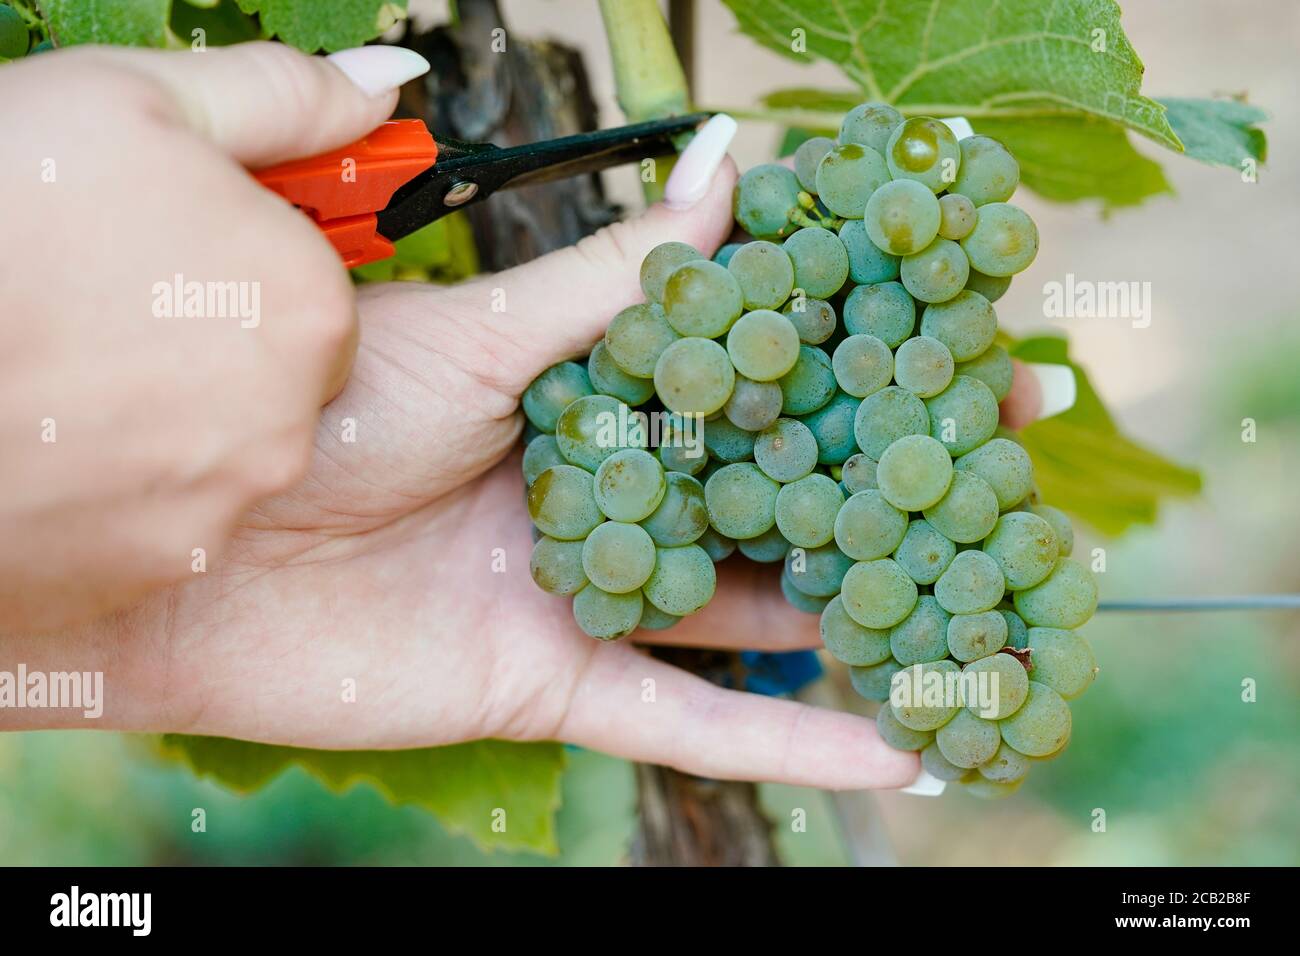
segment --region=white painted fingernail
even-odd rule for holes
[[[1073,407],[1077,398],[1077,385],[1073,369],[1066,365],[1034,363],[1026,363],[1026,366],[1039,383],[1042,396],[1042,405],[1038,418],[1044,419],[1063,412]]]
[[[900,790],[899,792],[908,794],[926,796],[940,796],[944,791],[947,784],[922,768],[913,784]]]
[[[325,58],[337,67],[359,88],[368,96],[376,96],[395,89],[404,83],[429,71],[430,65],[426,59],[415,51],[402,47],[382,45],[371,45],[339,51],[329,55]]]
[[[737,130],[737,121],[725,114],[717,114],[704,124],[678,158],[665,186],[664,201],[668,208],[679,210],[689,208],[699,201],[707,192],[714,175],[726,154],[727,149]]]
[[[955,137],[959,140],[975,135],[973,128],[968,120],[964,117],[954,117],[939,120],[944,124],[952,131]]]

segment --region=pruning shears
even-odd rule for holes
[[[484,199],[497,190],[541,183],[598,171],[621,164],[671,154],[675,138],[698,127],[710,114],[698,113],[510,147],[435,138],[420,119],[389,120],[359,140],[340,149],[256,171],[255,179],[305,212],[317,223],[349,268],[386,258],[394,254],[393,242],[454,211]]]

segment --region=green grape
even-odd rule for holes
[[[753,538],[769,530],[775,523],[775,507],[780,485],[767,476],[754,463],[738,463],[721,467],[705,481],[705,495],[711,523],[716,530],[733,539]]]
[[[770,478],[785,483],[796,481],[810,474],[816,465],[819,451],[813,432],[805,424],[794,419],[782,418],[757,435],[754,446],[754,459],[758,467]]]
[[[693,477],[679,472],[668,472],[665,477],[665,491],[660,502],[651,514],[641,521],[641,525],[648,533],[656,545],[662,547],[680,547],[694,542],[703,535],[708,527],[708,515],[703,485]]]
[[[780,415],[784,397],[779,384],[775,382],[756,382],[737,373],[731,396],[723,407],[725,418],[738,428],[751,432],[759,432],[771,425]]]
[[[1010,198],[1019,183],[1019,166],[1012,154],[999,142],[988,137],[976,135],[960,141],[961,163],[956,180],[949,188],[950,192],[968,197],[977,207],[993,202],[1004,202]]]
[[[935,338],[947,346],[955,362],[965,362],[977,357],[992,345],[997,331],[997,316],[988,300],[976,293],[964,289],[948,301],[929,305],[923,313],[920,326],[921,334]]]
[[[959,240],[969,234],[976,222],[976,206],[967,196],[950,193],[939,197],[941,217],[939,236],[948,240]]]
[[[896,562],[887,558],[854,564],[845,575],[842,586],[845,609],[853,619],[864,626],[880,629],[889,628],[903,620],[916,605],[918,596],[917,586]]]
[[[1096,610],[1098,599],[1097,585],[1091,574],[1083,565],[1068,558],[1059,558],[1054,568],[1041,582],[1032,587],[1014,592],[1014,605],[1017,612],[1030,627],[1046,627],[1070,629],[1077,628],[1087,621]]]
[[[852,282],[859,285],[877,284],[897,280],[900,276],[901,257],[883,251],[870,239],[864,222],[860,218],[844,221],[838,233],[849,257],[849,277]]]
[[[1028,629],[1022,618],[1012,610],[1005,608],[999,608],[999,613],[1003,616],[1008,628],[1007,646],[1017,649],[1025,649],[1028,645]]]
[[[953,658],[963,663],[970,662],[991,655],[1005,646],[1008,633],[1006,621],[998,611],[988,611],[975,614],[954,615],[948,623],[947,646]]]
[[[937,238],[922,250],[902,258],[900,270],[902,284],[915,299],[932,304],[950,300],[963,291],[969,272],[969,263],[965,254],[957,243],[943,238]]]
[[[1049,505],[1041,504],[1029,505],[1029,511],[1041,517],[1051,525],[1056,535],[1060,555],[1064,557],[1072,553],[1074,542],[1074,535],[1072,525],[1067,515],[1059,509]]]
[[[850,682],[856,692],[865,699],[884,703],[888,700],[892,679],[903,667],[892,659],[888,659],[879,664],[868,666],[851,666],[849,670]]]
[[[925,334],[907,340],[898,347],[894,360],[894,374],[898,385],[912,392],[922,399],[932,397],[943,391],[950,383],[954,373],[954,363],[950,350],[940,341]]]
[[[805,613],[814,614],[821,614],[830,599],[823,597],[816,597],[805,594],[797,588],[786,574],[782,573],[780,577],[780,585],[782,593],[790,605]]]
[[[626,593],[640,588],[649,577],[655,566],[655,545],[647,532],[638,525],[607,520],[589,534],[583,546],[582,555],[583,568],[589,580],[602,590],[612,593]]]
[[[957,459],[953,464],[957,470],[975,474],[989,484],[997,498],[999,510],[1008,510],[1031,493],[1033,482],[1033,466],[1028,454],[1018,443],[1002,438],[995,438]]]
[[[861,219],[868,199],[874,190],[888,182],[890,177],[885,161],[879,152],[857,143],[848,143],[836,147],[825,154],[816,171],[816,194],[831,213],[842,218]]]
[[[835,537],[836,517],[845,498],[837,483],[826,475],[811,474],[780,488],[775,509],[776,524],[783,536],[795,547],[816,548],[828,543]]]
[[[878,731],[883,741],[893,749],[903,751],[920,751],[935,741],[934,731],[920,731],[911,729],[900,723],[890,706],[882,706],[877,713],[876,722]]]
[[[995,653],[966,664],[963,670],[963,693],[962,704],[978,716],[991,720],[1002,720],[1014,714],[1024,703],[1029,689],[1029,678],[1023,665],[1010,654]]]
[[[30,38],[28,28],[21,15],[9,6],[0,6],[0,62],[5,59],[14,60],[24,56],[28,53]]]
[[[801,345],[797,330],[788,318],[774,311],[762,309],[746,313],[738,320],[727,334],[727,351],[736,370],[740,374],[755,381],[775,381],[791,370],[799,358]]]
[[[757,239],[774,239],[787,235],[795,228],[792,224],[802,213],[799,200],[800,185],[793,171],[779,164],[764,164],[752,168],[741,175],[733,193],[733,216],[742,229]]]
[[[837,595],[830,599],[821,616],[819,628],[822,641],[828,652],[836,659],[846,664],[856,666],[866,666],[878,664],[889,659],[891,654],[888,631],[863,627],[851,618],[843,608],[842,598]]]
[[[658,609],[677,616],[686,616],[703,608],[713,596],[716,586],[716,573],[711,558],[703,548],[692,544],[679,547],[658,549],[653,571],[643,588],[644,597]]]
[[[817,192],[816,176],[818,167],[823,157],[838,145],[832,138],[818,136],[807,139],[795,150],[793,161],[795,175],[801,187],[811,193]]]
[[[916,321],[916,309],[914,300],[901,283],[891,281],[868,285],[861,285],[854,288],[843,305],[844,329],[851,334],[869,334],[878,338],[891,348],[895,348],[911,335]]]
[[[833,398],[837,387],[831,360],[823,350],[813,346],[802,345],[799,349],[799,356],[793,368],[778,381],[784,395],[782,413],[787,416],[807,415],[823,407]]]
[[[878,488],[877,476],[878,462],[863,453],[852,454],[842,465],[841,480],[851,494]]]
[[[893,558],[917,584],[933,585],[952,561],[956,553],[955,544],[936,530],[924,519],[916,519],[911,521],[903,538],[893,554]]]
[[[1092,650],[1085,638],[1071,630],[1037,627],[1028,630],[1028,646],[1032,651],[1032,679],[1053,688],[1066,700],[1077,698],[1090,686],[1098,670]]]
[[[531,485],[540,473],[553,465],[566,464],[553,435],[539,434],[528,443],[522,457],[522,468],[527,486]]]
[[[1048,523],[1036,515],[1026,512],[1010,512],[1001,516],[983,544],[983,550],[998,564],[1004,575],[1008,590],[1017,591],[1032,587],[1042,582],[1053,569],[1058,558],[1059,552],[1055,534]]]
[[[659,631],[666,630],[674,626],[680,621],[681,617],[662,611],[646,600],[643,605],[639,627],[646,630]]]
[[[605,519],[596,502],[594,491],[594,479],[589,472],[571,465],[556,465],[541,472],[528,489],[527,504],[531,520],[543,534],[562,540],[577,540],[585,537]]]
[[[802,343],[810,345],[817,345],[829,339],[837,327],[837,318],[834,307],[828,302],[822,299],[799,295],[780,310],[794,325]]]
[[[655,246],[645,257],[640,268],[640,285],[647,298],[653,303],[662,303],[668,278],[678,267],[689,262],[707,259],[704,255],[688,244],[682,242],[670,241]]]
[[[897,110],[887,104],[865,103],[855,107],[846,114],[842,122],[837,141],[842,144],[855,143],[870,147],[883,155],[885,149],[894,130],[902,124],[904,118]]]
[[[711,527],[707,527],[704,532],[694,543],[703,548],[709,555],[712,561],[716,563],[725,559],[735,552],[737,546],[735,541],[721,534]]]
[[[834,294],[844,285],[848,275],[848,253],[836,233],[821,227],[802,228],[786,239],[782,247],[793,262],[795,283],[808,296],[826,298]]]
[[[993,202],[979,207],[975,229],[959,243],[968,257],[972,268],[989,276],[1009,276],[1024,271],[1036,257],[1039,244],[1038,231],[1032,219],[1018,207],[1003,202]]]
[[[843,581],[848,571],[853,565],[852,559],[845,555],[832,543],[818,548],[808,548],[792,547],[786,558],[785,573],[789,575],[792,584],[805,594],[818,597],[830,597],[840,592]]]
[[[1023,779],[1008,783],[993,782],[976,771],[969,771],[961,780],[966,793],[981,799],[995,799],[1011,795],[1017,791],[1023,783]]]
[[[697,475],[703,471],[710,460],[703,443],[704,422],[700,419],[690,418],[673,413],[667,413],[662,428],[657,454],[666,471]]]
[[[938,502],[922,510],[925,518],[939,532],[958,544],[970,544],[983,540],[994,528],[998,521],[998,509],[996,496],[988,484],[976,475],[969,472],[953,471],[948,489]]]
[[[677,340],[666,348],[657,362],[654,377],[656,391],[664,405],[671,411],[681,413],[693,412],[708,415],[722,408],[730,397],[735,380],[735,372],[727,352],[723,347],[708,339],[691,337]]]
[[[931,436],[942,442],[953,457],[964,455],[986,442],[996,431],[999,415],[998,403],[986,385],[977,379],[955,374],[951,383],[943,392],[924,401],[929,418]]]
[[[601,395],[590,395],[572,402],[560,416],[556,424],[555,434],[559,450],[570,463],[592,472],[609,456],[626,447],[647,447],[648,439],[644,428],[636,418],[629,415],[626,406],[613,397]],[[626,421],[626,434],[620,435],[619,421]]]
[[[794,268],[790,258],[781,247],[767,241],[757,240],[743,245],[731,258],[726,267],[736,278],[741,289],[744,307],[753,310],[777,309],[789,298],[794,282]]]
[[[642,379],[652,379],[659,356],[679,336],[668,323],[661,306],[654,303],[640,303],[623,309],[613,319],[605,334],[604,344],[610,358],[627,374]]]
[[[862,402],[856,414],[854,427],[857,444],[868,456],[878,461],[888,447],[903,436],[928,434],[929,428],[929,416],[921,399],[898,386],[889,386],[866,397]]]
[[[971,267],[965,289],[983,295],[990,303],[997,301],[1005,293],[1011,282],[1011,276],[988,276]]]
[[[914,730],[937,730],[954,717],[960,708],[949,693],[949,684],[955,685],[960,672],[956,664],[949,660],[937,660],[930,662],[917,663],[903,668],[892,679],[890,693],[890,705],[900,723]]]
[[[663,304],[667,322],[679,335],[706,338],[714,338],[726,332],[743,311],[743,298],[740,284],[729,269],[711,261],[702,259],[680,265],[669,276],[665,286]]]
[[[751,431],[739,428],[723,416],[713,421],[704,423],[702,429],[706,447],[713,458],[726,464],[752,460],[756,433]]]
[[[894,358],[888,346],[876,336],[867,334],[853,334],[844,339],[836,348],[832,357],[832,368],[839,387],[855,398],[863,398],[889,385],[894,373]]]
[[[1024,704],[1011,715],[999,722],[1002,739],[1017,752],[1030,757],[1045,756],[1059,750],[1068,740],[1071,729],[1071,716],[1068,704],[1056,691],[1044,684],[1031,680],[1028,685],[1028,693]]]
[[[818,447],[818,464],[835,465],[846,461],[857,450],[854,423],[859,402],[854,397],[838,391],[830,402],[801,420],[812,431]]]
[[[877,471],[877,480],[882,494],[889,503],[903,511],[920,511],[933,505],[942,498],[949,487],[953,476],[952,459],[942,444],[927,435],[912,434],[903,436],[889,444],[881,455]]]
[[[845,502],[835,520],[834,534],[837,545],[844,553],[858,561],[870,561],[889,556],[900,544],[909,526],[907,514],[891,505],[878,490],[867,490],[856,493]]]
[[[596,392],[617,398],[630,406],[636,406],[644,403],[654,395],[654,383],[648,379],[635,377],[622,370],[614,361],[603,341],[598,341],[593,348],[588,361],[588,372],[591,383]]]
[[[523,394],[522,404],[527,420],[542,432],[553,433],[560,415],[573,402],[579,398],[594,394],[586,369],[574,362],[563,362],[546,369],[530,384]]]
[[[924,770],[937,779],[947,782],[953,782],[959,780],[965,775],[966,771],[949,762],[941,753],[936,743],[931,743],[921,753],[921,763]]]
[[[890,175],[897,181],[915,181],[927,187],[933,193],[943,192],[957,179],[962,155],[962,151],[954,134],[946,125],[936,119],[925,117],[912,117],[893,130],[884,153]]]
[[[998,724],[974,715],[967,709],[960,709],[936,734],[935,741],[943,755],[955,766],[972,769],[992,759],[996,753],[1001,741]]]
[[[887,253],[902,256],[918,252],[930,244],[937,235],[941,217],[939,203],[932,191],[920,183],[910,179],[897,179],[883,185],[873,193],[867,203],[863,217],[868,235],[873,243]]]
[[[626,449],[614,453],[600,464],[595,473],[595,495],[598,506],[608,519],[620,522],[637,522],[648,517],[657,508],[664,497],[666,489],[664,469],[654,456],[640,449]]]
[[[980,775],[989,781],[1002,784],[1010,784],[1019,782],[1027,775],[1030,765],[1029,759],[1008,746],[1001,741],[993,758],[978,767]]]
[[[727,243],[720,247],[711,258],[715,262],[725,267],[729,264],[731,257],[745,244],[737,242],[735,243]]]
[[[544,591],[551,594],[565,596],[573,595],[587,585],[588,579],[582,564],[583,541],[561,541],[544,535],[534,543],[530,559],[530,573],[536,584]]]
[[[640,622],[644,602],[640,591],[617,594],[606,592],[594,584],[589,584],[575,595],[573,603],[573,614],[578,625],[588,636],[607,641],[616,640],[633,632]]]
[[[968,550],[957,553],[934,585],[934,596],[945,609],[954,614],[971,614],[993,609],[1001,600],[1005,591],[1005,583],[998,565],[989,556],[978,550]]]
[[[974,359],[956,364],[955,373],[978,379],[986,384],[993,393],[996,400],[1000,403],[1010,393],[1013,377],[1013,366],[1010,357],[1001,346],[994,344]]]
[[[905,666],[918,663],[942,660],[948,655],[947,629],[951,617],[931,595],[921,595],[909,615],[890,630],[890,648],[895,659]]]
[[[753,561],[760,563],[773,563],[784,560],[790,548],[790,542],[786,540],[778,527],[774,526],[766,532],[754,538],[746,539],[736,542],[738,548],[743,555]]]

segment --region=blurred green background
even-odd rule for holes
[[[1195,95],[1244,90],[1269,112],[1270,162],[1253,185],[1227,171],[1160,156],[1177,193],[1102,220],[1092,207],[1050,205],[1020,193],[1044,236],[1041,257],[997,306],[1002,323],[1016,336],[1052,328],[1069,334],[1075,354],[1130,435],[1205,475],[1202,497],[1165,506],[1159,525],[1107,542],[1081,528],[1075,554],[1106,546],[1108,571],[1100,577],[1103,598],[1300,591],[1295,475],[1300,474],[1300,342],[1292,235],[1300,202],[1294,37],[1300,33],[1300,8],[1288,0],[1260,0],[1242,17],[1221,0],[1155,1],[1125,8],[1124,27],[1148,66],[1144,92]],[[762,791],[786,861],[810,866],[859,860],[913,864],[1296,865],[1300,860],[1300,613],[1275,612],[1202,614],[1100,614],[1085,628],[1102,670],[1096,683],[1074,706],[1075,732],[1065,755],[1038,766],[1016,796],[989,804],[951,789],[937,800],[893,794],[840,797],[776,786]],[[597,754],[572,752],[559,824],[560,860],[500,853],[486,856],[415,807],[392,807],[365,784],[337,797],[300,770],[292,770],[255,795],[239,796],[155,755],[151,741],[90,732],[0,734],[0,864],[372,864],[601,865],[624,861],[635,830],[635,790],[630,766]],[[710,38],[696,83],[701,103],[742,106],[769,88],[790,83],[792,67],[738,35],[721,4],[700,3],[699,36]],[[1151,280],[1155,312],[1149,330],[1114,320],[1044,320],[1040,285],[1069,273],[1096,280]],[[586,0],[504,3],[514,29],[543,36],[565,21],[564,41],[585,49],[605,124],[620,123],[598,21]],[[770,156],[781,131],[747,123],[732,150],[743,169]],[[610,192],[634,208],[641,192],[633,171],[609,173]],[[836,86],[834,75],[810,67],[795,79],[816,86]],[[1241,442],[1241,421],[1258,422],[1258,442]],[[207,832],[190,832],[192,810],[207,813]],[[1241,701],[1244,678],[1257,682],[1258,702]],[[807,812],[807,832],[791,830],[794,809]],[[1106,832],[1091,828],[1097,808],[1106,811]],[[843,674],[831,669],[825,692],[843,685]],[[555,16],[563,6],[581,7],[584,16]]]

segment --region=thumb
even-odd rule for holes
[[[160,83],[172,97],[183,122],[246,166],[254,168],[324,152],[356,140],[387,119],[396,104],[399,85],[428,71],[429,63],[416,52],[400,47],[377,45],[344,50],[323,58],[306,55],[282,43],[256,42],[196,52],[162,52],[138,50],[103,50],[104,54]]]

